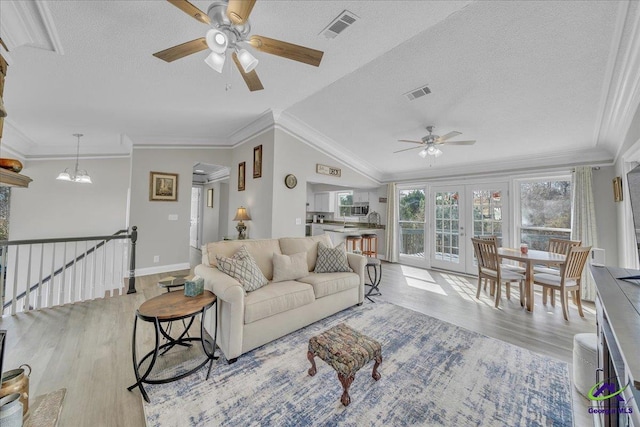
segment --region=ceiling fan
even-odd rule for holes
[[[166,0],[198,21],[211,26],[205,36],[152,54],[168,63],[206,49],[210,49],[210,53],[204,61],[217,72],[222,73],[227,53],[231,53],[232,59],[251,92],[264,89],[263,85],[254,70],[258,63],[257,59],[247,50],[243,48],[241,44],[246,44],[260,51],[315,66],[319,66],[324,52],[258,35],[250,35],[251,27],[248,19],[256,0],[217,0],[210,5],[206,14],[187,0]]]
[[[433,131],[435,127],[431,125],[426,127],[429,134],[423,137],[420,141],[410,140],[397,140],[400,142],[407,142],[421,145],[400,150],[393,152],[396,153],[421,148],[423,149],[418,153],[422,158],[426,158],[427,155],[431,155],[435,157],[438,157],[444,153],[436,146],[444,144],[453,145],[471,145],[475,144],[476,140],[456,141],[450,141],[448,140],[461,134],[460,132],[454,131],[448,133],[442,136],[434,135]]]

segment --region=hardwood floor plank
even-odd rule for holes
[[[131,357],[131,338],[135,309],[147,299],[165,292],[157,286],[158,280],[169,274],[165,273],[136,278],[138,293],[105,298],[5,317],[0,320],[0,329],[8,329],[5,370],[12,369],[23,363],[31,364],[33,371],[30,380],[30,393],[33,397],[63,388],[68,388],[58,425],[89,426],[145,426],[141,397],[138,389],[128,392],[125,388],[135,382]],[[571,303],[569,322],[564,321],[559,303],[554,307],[541,305],[541,294],[535,293],[535,308],[531,314],[520,307],[518,291],[514,286],[510,301],[503,295],[499,310],[493,307],[493,299],[483,290],[480,299],[475,299],[476,279],[449,273],[384,263],[380,289],[383,295],[373,300],[390,302],[492,337],[571,363],[573,334],[584,332],[595,332],[595,310],[592,304],[585,304],[585,319],[579,317],[575,306]],[[147,352],[153,344],[153,329],[149,323],[139,322],[138,348]],[[583,425],[590,420],[578,418],[583,415],[578,411],[576,425]]]

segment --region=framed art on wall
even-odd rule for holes
[[[239,164],[238,171],[238,191],[244,191],[245,189],[245,180],[246,162],[242,162]]]
[[[253,178],[260,178],[262,175],[262,145],[261,145],[254,147],[253,156]]]
[[[214,190],[215,189],[211,188],[207,190],[207,207],[213,208],[214,206],[213,202],[214,198]]]
[[[160,172],[150,171],[150,180],[149,201],[177,201],[178,183],[178,174]]]

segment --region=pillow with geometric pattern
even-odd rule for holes
[[[318,253],[314,272],[317,273],[344,272],[354,272],[348,265],[347,255],[344,242],[333,248],[327,246],[320,242],[318,244]]]
[[[242,246],[231,258],[216,255],[217,264],[217,268],[224,273],[238,280],[246,292],[251,292],[256,290],[267,284],[268,281],[251,255],[247,251],[246,246]]]

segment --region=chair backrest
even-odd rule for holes
[[[591,247],[571,246],[568,254],[567,254],[565,263],[563,267],[563,276],[565,280],[570,279],[580,280],[583,270],[590,253]]]
[[[571,247],[576,246],[580,246],[582,241],[575,241],[562,239],[550,238],[548,246],[548,251],[553,253],[562,254],[566,255]]]
[[[496,271],[499,271],[499,260],[497,250],[497,244],[495,239],[471,238],[478,261],[479,268],[484,268]]]

